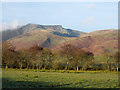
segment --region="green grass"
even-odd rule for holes
[[[37,70],[30,70],[10,69],[3,69],[2,72],[2,76],[3,88],[36,88],[43,88],[47,87],[48,88],[52,87],[55,88],[66,88],[64,87],[71,88],[118,88],[118,74],[117,72],[99,71],[100,72],[94,71],[81,71],[77,72],[75,71],[55,70]]]

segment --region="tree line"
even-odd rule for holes
[[[94,54],[90,52],[86,52],[81,49],[82,48],[77,48],[77,47],[70,44],[65,44],[67,45],[62,46],[60,50],[53,50],[49,48],[45,48],[41,47],[37,44],[35,44],[31,47],[28,49],[22,49],[16,50],[15,46],[8,42],[3,42],[2,45],[2,68],[9,68],[28,69],[37,69],[60,70],[96,70],[97,68],[95,66],[95,61]],[[119,61],[118,58],[119,53],[117,51],[116,54],[112,57],[115,57],[116,64],[115,65],[117,71],[118,69],[118,64],[117,62]],[[108,69],[107,67],[105,68]],[[110,65],[106,65],[108,66]]]

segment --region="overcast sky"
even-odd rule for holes
[[[35,2],[37,3],[30,2],[32,3],[24,2],[6,2],[2,3],[2,17],[3,29],[11,28],[15,28],[20,25],[25,25],[23,24],[31,23],[45,25],[61,25],[65,28],[69,28],[77,30],[86,32],[90,32],[95,30],[110,29],[117,29],[118,27],[118,3],[116,2],[94,2],[89,2],[91,3],[85,2],[75,2],[77,3],[69,2],[47,2]]]

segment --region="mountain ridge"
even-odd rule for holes
[[[6,40],[9,41],[14,45],[16,46],[16,50],[23,48],[28,48],[35,44],[36,43],[40,45],[41,47],[45,47],[53,49],[60,49],[60,47],[66,44],[71,44],[82,49],[86,51],[89,51],[95,54],[96,55],[103,53],[107,53],[109,52],[113,53],[117,51],[118,49],[118,29],[115,29],[99,30],[88,33],[77,31],[70,29],[66,29],[61,26],[63,25],[46,25],[32,24],[28,24],[24,26],[17,30],[14,30],[16,31],[10,35],[14,35],[15,32],[15,34],[16,36],[11,38],[12,37],[7,37],[10,39]],[[6,35],[7,35],[10,34],[8,31]],[[4,34],[3,36],[5,37]]]
[[[16,29],[10,30],[6,30],[0,33],[2,33],[2,41],[6,41],[7,40],[15,37],[26,33],[30,31],[43,30],[48,30],[50,32],[54,32],[52,33],[59,36],[68,37],[78,37],[84,34],[87,34],[85,32],[77,31],[78,30],[66,29],[61,26],[63,25],[45,25],[33,24],[29,23],[29,24],[23,26]]]
[[[119,44],[118,40],[119,38],[118,33],[120,33],[117,29],[112,29],[114,30],[102,30],[89,33],[82,36],[76,39],[71,42],[67,42],[69,43],[83,49],[83,50],[92,52],[93,53],[97,55],[97,54],[108,53],[108,52],[115,53],[118,49],[118,42]]]

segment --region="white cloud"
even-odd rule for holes
[[[14,29],[18,27],[19,26],[19,22],[16,20],[15,20],[10,24],[12,25],[10,25],[12,29]]]
[[[10,29],[10,30],[15,29],[19,26],[21,26],[25,24],[25,22],[19,22],[18,20],[14,20],[10,23],[6,23],[4,22],[0,24],[0,31],[1,31],[5,30]]]
[[[6,23],[1,23],[0,26],[0,31],[9,29],[10,27],[10,25]]]

